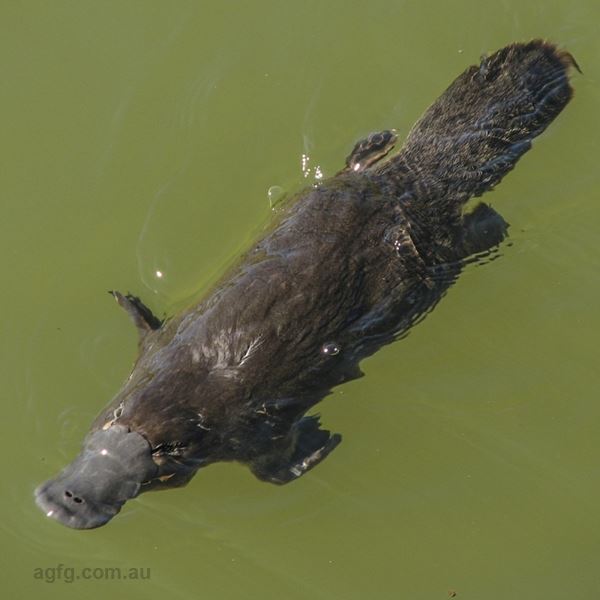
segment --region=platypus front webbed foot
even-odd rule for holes
[[[154,315],[150,309],[142,302],[140,298],[129,294],[124,295],[117,291],[108,291],[114,297],[117,302],[129,315],[133,321],[138,331],[141,342],[149,332],[159,329],[162,325],[163,321]]]
[[[259,458],[249,465],[255,476],[261,480],[281,485],[299,478],[326,458],[333,449],[340,443],[342,438],[340,434],[332,434],[327,430],[321,429],[318,417],[311,416],[302,418],[295,427],[292,433],[292,440],[287,448],[282,451],[278,449],[271,454]]]

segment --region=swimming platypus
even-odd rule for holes
[[[481,203],[465,213],[465,203],[495,186],[572,98],[568,69],[576,64],[572,56],[549,43],[538,40],[505,47],[463,72],[415,124],[399,153],[389,154],[397,135],[390,129],[358,142],[340,173],[300,192],[282,211],[278,221],[243,257],[210,293],[189,309],[162,323],[137,297],[112,292],[119,304],[130,314],[139,332],[139,357],[121,391],[94,421],[77,458],[58,475],[35,490],[36,502],[47,515],[68,526],[83,529],[101,526],[118,513],[124,503],[144,491],[184,485],[200,468],[217,461],[245,462],[259,479],[279,484],[294,481],[320,462],[339,444],[341,437],[322,428],[317,417],[305,414],[338,384],[360,376],[359,361],[402,335],[436,304],[472,257],[490,252],[506,237],[508,225],[488,204]]]

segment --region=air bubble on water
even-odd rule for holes
[[[315,180],[320,181],[324,176],[323,172],[319,164],[314,167],[309,166],[310,158],[308,154],[303,153],[301,156],[301,168],[304,178],[308,178],[312,175]]]
[[[311,170],[309,166],[310,158],[308,155],[303,153],[301,156],[301,166],[302,172],[305,178],[307,178],[310,174]]]
[[[284,199],[285,195],[285,191],[282,187],[277,185],[273,185],[268,189],[267,193],[269,201],[269,205],[272,210]]]
[[[321,353],[327,356],[334,356],[340,353],[341,349],[339,345],[335,342],[328,342],[323,345],[321,349]]]

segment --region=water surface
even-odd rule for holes
[[[3,129],[0,240],[4,262],[1,338],[4,461],[0,560],[6,597],[105,598],[107,593],[132,598],[298,599],[435,598],[586,600],[600,595],[600,458],[597,347],[600,250],[598,189],[599,5],[591,0],[532,2],[345,2],[69,2],[6,3],[0,8]],[[238,465],[213,465],[182,490],[141,496],[107,527],[89,532],[70,531],[43,517],[33,503],[32,488],[73,458],[90,422],[127,376],[136,351],[136,331],[105,291],[116,289],[140,294],[158,314],[170,314],[210,285],[270,219],[269,188],[283,195],[337,171],[356,140],[372,131],[395,126],[402,138],[422,111],[464,67],[507,43],[542,36],[558,42],[575,54],[585,73],[574,77],[577,97],[489,199],[511,224],[511,243],[492,264],[470,267],[432,314],[405,339],[364,362],[365,377],[340,388],[319,407],[325,426],[344,435],[343,443],[322,465],[293,485],[278,488],[257,481]],[[150,580],[85,580],[82,569],[150,568]],[[81,577],[69,583],[65,569]],[[35,577],[36,569],[44,570],[46,582]]]

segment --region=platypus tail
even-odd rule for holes
[[[473,196],[479,196],[496,185],[530,147],[532,140],[546,128],[568,103],[573,93],[568,79],[570,67],[579,68],[570,54],[545,41],[535,40],[528,43],[512,44],[483,59],[479,66],[472,66],[462,73],[430,107],[410,132],[401,151],[379,168],[379,172],[392,178],[411,183],[416,187],[414,197],[426,202],[434,196],[436,200],[436,211],[447,209],[459,212],[466,201]]]

